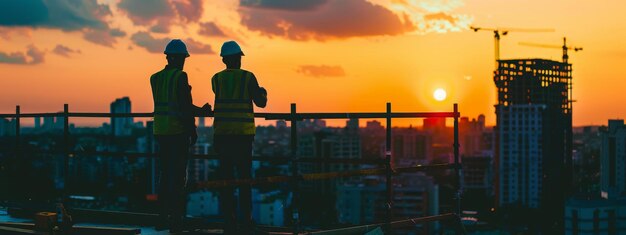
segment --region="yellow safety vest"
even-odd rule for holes
[[[248,91],[248,85],[252,77],[252,73],[239,69],[228,69],[217,73],[212,81],[215,93],[214,124],[214,133],[220,135],[255,135],[255,128],[253,106],[251,97]]]
[[[182,73],[181,69],[169,68],[158,72],[151,76],[151,83],[153,95],[154,107],[154,116],[153,133],[156,135],[171,135],[184,133],[184,128],[181,120],[182,118],[182,113],[178,103],[179,78]]]

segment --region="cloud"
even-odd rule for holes
[[[165,47],[170,40],[166,38],[162,38],[158,39],[153,37],[147,32],[143,31],[141,31],[136,33],[131,36],[131,39],[137,46],[145,48],[147,50],[152,53],[163,53],[163,51]]]
[[[98,4],[96,0],[20,0],[18,1],[0,1],[0,25],[5,26],[19,26],[38,27],[58,29],[69,31],[74,31],[89,28],[104,29],[108,27],[105,18],[112,14],[108,5]]]
[[[32,31],[30,28],[24,27],[0,27],[0,38],[4,39],[5,40],[12,40],[13,36],[21,36],[29,38],[32,36]]]
[[[464,5],[464,0],[368,0],[375,4],[382,6],[398,14],[402,14],[406,15],[407,20],[417,27],[413,33],[424,34],[434,32],[439,33],[456,32],[468,29],[474,19],[471,15],[455,13],[454,11]]]
[[[119,9],[128,15],[128,16],[135,25],[150,26],[150,31],[157,33],[169,33],[172,25],[179,24],[183,25],[187,23],[199,21],[204,11],[202,0],[151,0],[147,5],[145,0],[122,0],[118,5]]]
[[[152,53],[163,53],[164,48],[171,39],[167,38],[157,38],[153,37],[149,32],[141,31],[136,33],[131,36],[131,40],[138,46],[144,48]],[[191,38],[186,38],[188,39],[183,40],[187,46],[188,50],[190,54],[213,54],[214,52],[210,45],[205,44],[195,40]]]
[[[199,42],[191,38],[187,38],[189,39],[184,40],[187,46],[190,53],[191,54],[213,54],[215,53],[212,49],[210,45]]]
[[[97,44],[109,47],[113,47],[113,45],[117,42],[116,38],[123,37],[127,34],[123,31],[119,29],[113,28],[115,29],[105,30],[97,30],[91,29],[85,30],[83,37],[86,40],[94,43]]]
[[[198,32],[198,34],[206,36],[225,37],[226,37],[226,34],[213,22],[202,22],[204,23],[200,23],[200,28]]]
[[[346,75],[344,69],[340,66],[318,65],[301,65],[296,71],[299,73],[309,76],[318,77],[342,77]]]
[[[75,50],[63,45],[59,44],[57,44],[55,48],[51,51],[55,54],[65,57],[69,58],[70,56],[70,54],[80,54],[81,52],[81,51],[77,49]]]
[[[180,19],[185,22],[194,22],[199,21],[201,17],[203,12],[202,0],[179,0],[175,1],[172,1],[173,4]]]
[[[242,0],[239,11],[242,16],[241,23],[250,30],[258,31],[267,36],[278,36],[296,40],[322,40],[340,38],[385,35],[397,35],[412,31],[415,27],[411,23],[384,7],[362,0],[342,0],[310,1],[298,4],[291,1],[257,1],[253,5],[250,1]],[[288,10],[294,8],[298,10]]]
[[[20,0],[18,1],[0,1],[0,26],[11,27],[16,30],[23,28],[44,28],[57,29],[65,31],[79,31],[83,34],[83,38],[91,42],[102,45],[112,47],[115,42],[117,37],[123,37],[126,33],[118,29],[111,29],[107,22],[112,13],[108,5],[104,4],[98,4],[97,0]]]
[[[16,52],[10,53],[0,52],[0,63],[11,64],[28,64],[32,65],[39,64],[44,62],[45,56],[45,52],[40,50],[33,45],[29,45],[26,53],[22,52]]]
[[[303,0],[293,1],[287,0],[289,1],[281,0],[241,0],[240,3],[241,6],[250,7],[286,10],[295,11],[299,11],[312,10],[316,9],[327,2],[329,0]]]
[[[147,5],[145,1],[139,0],[123,0],[117,5],[122,11],[126,12],[128,16],[134,24],[143,25],[148,25],[154,21],[160,18],[168,18],[173,17],[175,13],[167,0],[153,0]]]

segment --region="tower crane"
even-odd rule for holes
[[[534,43],[522,42],[518,43],[521,45],[526,46],[538,47],[547,48],[562,49],[563,53],[562,60],[563,58],[563,63],[568,63],[569,56],[568,55],[568,51],[571,50],[575,51],[575,52],[583,50],[583,48],[581,47],[576,47],[568,46],[566,37],[564,37],[563,40],[563,44],[562,46],[556,45],[550,45]]]
[[[524,32],[531,33],[550,32],[554,32],[554,29],[533,29],[511,28],[489,28],[477,27],[473,26],[469,28],[475,32],[482,31],[490,31],[494,33],[495,45],[494,43],[495,49],[495,67],[497,70],[498,66],[498,60],[500,60],[500,40],[501,36],[506,36],[510,32]]]

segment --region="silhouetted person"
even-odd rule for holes
[[[157,156],[160,161],[160,183],[158,195],[158,200],[160,208],[160,220],[157,229],[164,229],[169,227],[171,232],[179,232],[182,228],[182,219],[185,214],[185,191],[187,159],[189,147],[195,144],[197,138],[194,114],[210,113],[210,106],[206,103],[202,108],[192,105],[191,87],[188,83],[188,76],[183,70],[185,59],[190,56],[185,45],[181,40],[173,39],[166,47],[164,53],[168,62],[164,69],[152,75],[150,79],[154,104],[154,122],[153,131],[158,145]]]
[[[219,175],[221,179],[231,179],[235,178],[246,179],[251,178],[252,147],[255,131],[253,103],[262,108],[266,106],[267,98],[267,91],[259,85],[256,78],[252,72],[241,69],[241,57],[244,55],[239,45],[233,41],[223,43],[221,50],[222,61],[226,65],[226,69],[212,76],[212,87],[215,94],[214,145],[220,160]],[[236,201],[234,195],[234,187],[224,188],[220,194],[220,208],[225,221],[225,234],[245,234],[250,233],[253,221],[251,215],[252,204],[251,199],[251,186],[239,187],[239,205],[243,218],[241,222],[241,230],[236,231]]]

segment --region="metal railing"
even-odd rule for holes
[[[250,179],[237,179],[203,182],[197,184],[199,188],[231,187],[241,185],[251,185],[284,182],[289,182],[293,195],[292,230],[293,234],[298,234],[301,230],[298,211],[299,199],[299,182],[309,180],[323,180],[354,176],[377,175],[385,175],[386,181],[386,223],[366,225],[325,231],[318,231],[311,234],[334,234],[339,231],[360,231],[364,228],[375,228],[372,226],[383,226],[387,232],[393,232],[391,227],[409,223],[413,224],[448,219],[456,219],[460,228],[457,229],[457,233],[464,233],[460,219],[461,211],[461,165],[459,157],[459,122],[460,114],[457,104],[453,104],[453,112],[391,112],[391,103],[387,103],[385,113],[367,112],[337,113],[297,113],[296,104],[291,104],[291,109],[289,113],[255,113],[255,118],[263,118],[267,120],[285,120],[290,122],[291,133],[290,142],[290,157],[253,157],[253,160],[275,162],[289,162],[292,170],[290,176],[278,176]],[[297,131],[297,122],[306,119],[349,119],[351,118],[374,119],[386,119],[386,129],[385,157],[381,159],[328,159],[300,158],[296,155],[298,138]],[[453,118],[453,139],[454,163],[396,168],[392,168],[391,162],[392,118]],[[394,174],[431,170],[447,170],[453,168],[455,179],[454,185],[455,191],[454,196],[455,204],[453,213],[397,221],[393,221],[393,189],[392,178]],[[49,117],[60,117],[64,118],[62,155],[64,156],[64,181],[68,183],[70,157],[77,154],[119,157],[156,157],[149,146],[149,152],[145,153],[112,152],[92,151],[70,151],[70,137],[69,118],[73,117],[88,118],[114,118],[127,117],[148,118],[153,117],[153,113],[103,113],[69,112],[69,105],[65,103],[63,112],[53,113],[21,113],[20,106],[16,106],[16,114],[0,114],[0,118],[15,118],[15,152],[17,157],[21,157],[21,145],[20,118]],[[336,172],[305,174],[299,174],[298,163],[316,163],[379,164],[385,167],[378,169],[367,169],[343,172]],[[190,158],[205,159],[220,159],[214,154],[192,154]],[[67,196],[67,183],[63,189],[63,195]],[[113,138],[115,125],[111,124],[111,133]],[[212,117],[208,115],[202,117]]]

